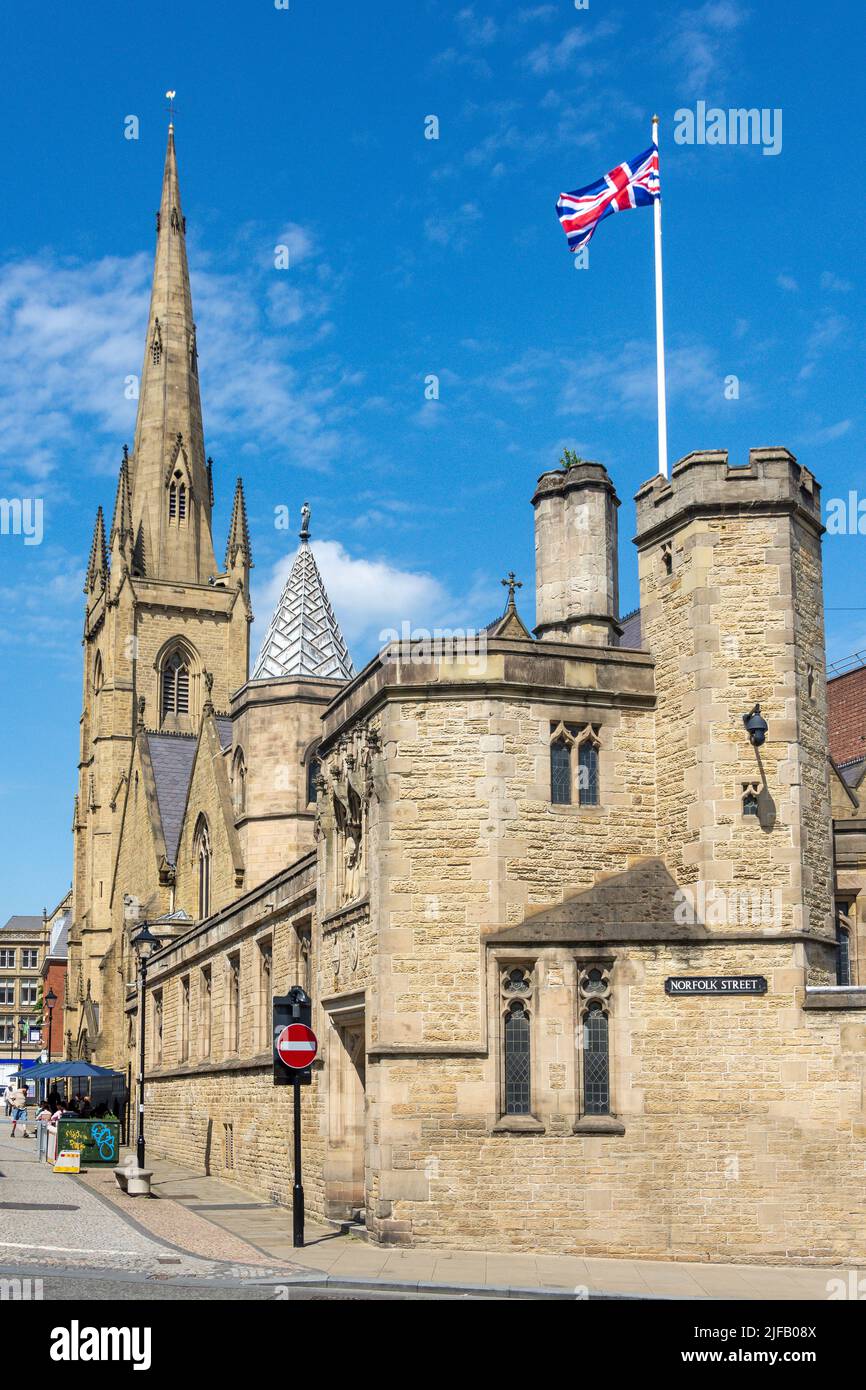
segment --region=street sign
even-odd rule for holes
[[[665,991],[668,995],[692,997],[729,997],[735,995],[759,996],[767,993],[767,979],[762,976],[688,976],[684,977],[668,977],[665,981]]]
[[[293,1246],[299,1248],[304,1246],[305,1207],[302,1180],[302,1138],[301,1085],[310,1085],[312,1080],[311,1066],[318,1050],[317,1038],[311,1027],[312,1004],[309,996],[301,986],[295,985],[286,996],[272,998],[272,1027],[274,1066],[274,1085],[293,1085],[293,1133],[294,1179],[292,1194],[293,1220]]]
[[[278,1045],[280,1040],[289,1028],[296,1025],[304,1025],[315,1044],[315,1036],[311,1030],[312,1010],[310,998],[300,986],[295,986],[286,996],[274,996],[272,1003],[273,1075],[274,1085],[281,1086],[298,1084],[310,1085],[312,1081],[311,1064],[318,1048],[290,1049],[284,1058]],[[293,1056],[293,1063],[288,1060],[289,1056]]]
[[[277,1037],[276,1048],[280,1060],[294,1071],[301,1071],[309,1068],[318,1051],[318,1045],[315,1033],[305,1024],[298,1022],[284,1027]]]

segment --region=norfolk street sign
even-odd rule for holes
[[[665,993],[672,996],[698,996],[723,997],[750,995],[762,995],[767,993],[767,979],[761,976],[740,976],[721,975],[717,976],[702,976],[668,977],[665,981]]]

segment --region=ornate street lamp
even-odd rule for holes
[[[161,939],[151,932],[148,923],[144,922],[141,929],[132,939],[132,945],[135,950],[139,966],[140,988],[140,1032],[138,1124],[137,1129],[137,1162],[139,1169],[143,1169],[145,1164],[144,1088],[146,1033],[146,985],[148,964],[151,957],[161,944]]]
[[[47,1008],[49,1016],[48,1033],[48,1064],[51,1063],[53,1011],[58,999],[58,997],[50,987],[48,992],[44,997],[44,1006]]]

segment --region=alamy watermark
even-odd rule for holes
[[[679,888],[674,895],[674,921],[682,925],[701,924],[711,926],[777,927],[782,926],[782,899],[780,890],[757,887],[724,889],[717,886],[699,883],[695,889]]]
[[[777,156],[782,150],[782,108],[731,108],[727,110],[708,106],[705,101],[699,99],[694,110],[687,108],[679,108],[674,115],[674,143],[682,145],[761,145],[763,155]]]
[[[825,505],[825,526],[828,535],[866,535],[866,497],[861,498],[855,490],[850,490],[846,498],[829,498]]]
[[[0,535],[6,536],[10,535],[23,536],[25,545],[40,545],[43,538],[43,500],[39,498],[0,498]]]
[[[435,660],[460,661],[470,669],[483,673],[487,664],[487,634],[485,630],[414,627],[408,620],[403,620],[399,631],[395,628],[384,628],[379,635],[380,658],[383,665],[425,665]]]

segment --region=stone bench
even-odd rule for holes
[[[152,1170],[139,1169],[134,1163],[118,1167],[113,1170],[117,1182],[120,1188],[130,1196],[145,1195],[149,1196],[151,1192],[151,1181],[153,1174]]]

